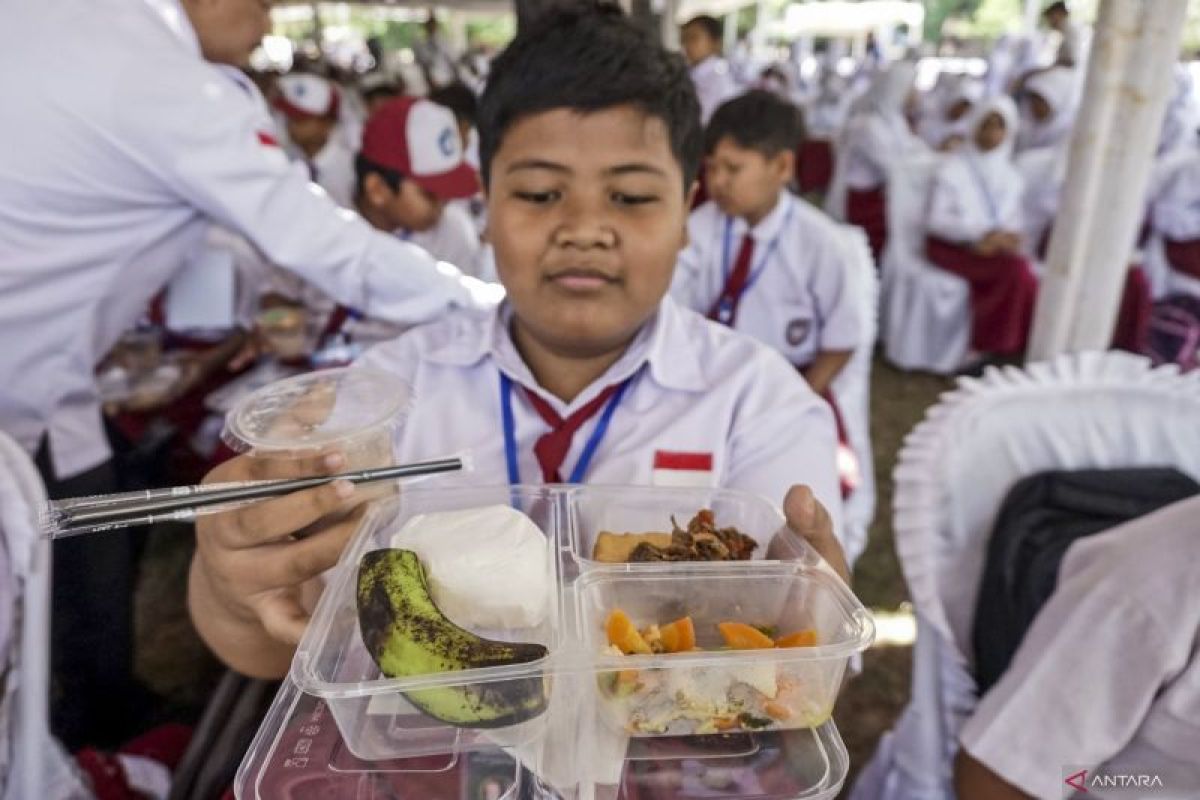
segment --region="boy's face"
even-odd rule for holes
[[[685,25],[680,32],[681,45],[686,59],[689,65],[694,66],[709,57],[719,52],[720,43],[714,40],[703,26],[696,24],[692,25]]]
[[[334,120],[327,118],[311,116],[290,118],[286,121],[289,139],[307,155],[312,158],[324,148],[328,141],[335,124]]]
[[[374,212],[368,216],[378,221],[384,230],[393,231],[403,229],[414,232],[428,231],[437,225],[445,206],[445,202],[412,180],[402,180],[395,191],[377,174],[373,173],[366,176],[363,187],[365,200]]]
[[[726,215],[748,218],[753,224],[773,207],[793,174],[794,155],[785,151],[769,158],[757,150],[740,147],[731,137],[723,137],[705,160],[706,184],[710,196]]]
[[[672,152],[665,123],[628,104],[589,113],[560,108],[527,116],[514,123],[505,133],[490,165],[488,195],[488,239],[494,247],[499,276],[514,310],[516,324],[544,346],[564,354],[582,357],[605,354],[626,345],[645,321],[654,314],[670,283],[678,252],[685,245],[688,198],[682,190],[682,169]]]

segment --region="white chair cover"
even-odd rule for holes
[[[51,543],[39,535],[39,517],[45,502],[45,492],[35,468],[25,452],[8,436],[0,431],[0,622],[0,668],[4,670],[3,694],[0,698],[0,796],[6,800],[78,800],[91,797],[62,749],[50,734],[48,721]]]
[[[894,524],[896,547],[918,619],[911,701],[893,732],[886,737],[854,788],[853,800],[933,798],[953,799],[949,773],[960,727],[973,710],[975,689],[971,673],[971,625],[989,536],[1004,496],[1017,480],[1045,470],[1153,466],[1171,466],[1200,479],[1200,373],[1180,376],[1175,366],[1152,368],[1146,358],[1115,351],[1069,355],[1025,368],[989,369],[981,379],[961,378],[907,438],[895,472]]]
[[[961,367],[968,353],[971,322],[968,285],[963,279],[929,264],[924,255],[925,218],[932,181],[941,156],[927,155],[904,161],[890,172],[887,189],[888,239],[883,256],[882,272],[883,276],[881,313],[885,354],[889,361],[902,368],[949,374]]]
[[[845,533],[843,541],[848,562],[852,565],[866,547],[869,529],[875,515],[876,495],[869,417],[871,372],[874,348],[878,331],[878,281],[868,242],[862,230],[846,224],[842,229],[846,262],[852,266],[850,288],[860,299],[861,339],[849,362],[833,382],[832,389],[843,415],[849,441],[857,461],[859,473],[859,484],[847,500],[844,511]]]

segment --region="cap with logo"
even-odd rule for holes
[[[423,98],[402,97],[385,103],[369,118],[363,133],[360,155],[372,163],[395,171],[441,199],[446,200],[471,197],[479,190],[479,174],[465,161],[456,119],[450,110]]]
[[[282,76],[278,81],[279,94],[275,102],[276,107],[291,119],[314,118],[336,118],[339,105],[339,93],[331,82],[317,75],[300,73]]]

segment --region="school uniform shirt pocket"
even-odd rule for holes
[[[664,487],[714,487],[716,482],[713,452],[698,452],[654,450],[650,485]]]

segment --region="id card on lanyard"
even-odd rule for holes
[[[732,269],[731,258],[733,217],[726,216],[723,234],[722,253],[722,287],[716,309],[716,321],[729,326],[734,318],[734,311],[743,296],[757,281],[770,261],[778,247],[780,240],[788,229],[793,216],[795,207],[792,198],[785,193],[780,200],[788,205],[782,224],[767,246],[756,267],[752,268],[743,287],[735,296],[729,290]]]
[[[619,384],[612,397],[604,407],[594,429],[588,439],[583,450],[568,479],[568,483],[575,484],[582,483],[597,449],[607,433],[613,415],[632,379],[631,377]],[[512,485],[520,484],[521,480],[516,440],[515,419],[512,400],[513,381],[501,371],[500,378],[500,389],[501,411],[508,482]]]

